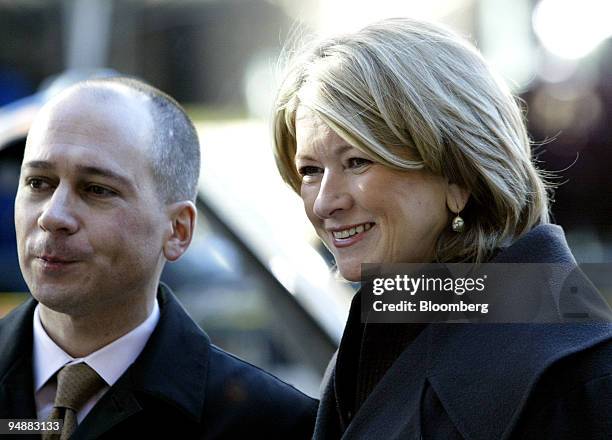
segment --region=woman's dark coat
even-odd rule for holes
[[[586,324],[431,324],[425,327],[398,357],[354,414],[339,385],[345,375],[354,375],[355,359],[347,354],[348,347],[355,346],[355,339],[364,338],[368,327],[360,324],[360,300],[356,295],[337,356],[330,363],[315,427],[315,439],[462,439],[479,440],[514,439],[612,439],[612,324],[606,322]],[[546,225],[537,227],[495,257],[496,262],[549,263],[575,263],[559,226]],[[576,285],[580,288],[593,288],[585,278]]]

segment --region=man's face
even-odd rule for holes
[[[15,219],[20,266],[25,279],[34,297],[50,309],[73,315],[85,315],[132,301],[155,288],[164,261],[162,247],[171,225],[152,179],[147,153],[152,141],[153,126],[146,103],[134,93],[117,92],[103,98],[86,90],[78,90],[65,97],[38,117],[28,136],[15,205]]]

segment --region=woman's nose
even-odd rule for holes
[[[78,230],[78,222],[75,216],[74,207],[74,197],[71,193],[70,189],[64,187],[60,185],[55,190],[52,195],[43,207],[43,209],[38,218],[38,226],[43,230],[54,233],[61,233],[72,234]]]
[[[323,177],[313,208],[314,213],[320,218],[329,218],[340,212],[348,210],[353,206],[353,198],[342,175],[335,174],[326,172]]]

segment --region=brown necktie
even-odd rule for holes
[[[89,399],[106,385],[103,379],[90,367],[85,362],[64,366],[57,374],[57,390],[53,410],[50,415],[48,420],[53,419],[63,419],[64,422],[61,434],[43,434],[43,440],[68,440],[77,427],[77,413]]]

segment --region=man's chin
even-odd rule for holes
[[[55,312],[72,315],[79,314],[85,306],[85,302],[82,297],[83,293],[83,289],[78,289],[55,286],[45,286],[44,288],[36,287],[30,290],[34,299],[47,308]]]

